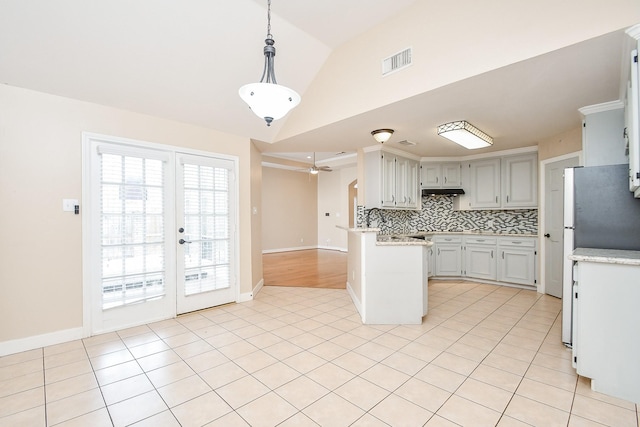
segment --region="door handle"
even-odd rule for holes
[[[543,235],[545,236],[543,237],[550,238],[550,234],[548,233],[547,233]]]
[[[188,241],[183,239],[181,239],[177,242],[182,245],[186,243],[190,243],[188,244],[192,243],[192,241]]]

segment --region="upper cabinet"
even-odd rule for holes
[[[640,50],[640,24],[630,28],[625,32],[631,37],[633,48],[629,55],[629,74],[625,104],[625,133],[627,140],[629,167],[629,189],[633,192],[636,198],[640,198],[640,64],[638,60],[638,53]]]
[[[443,163],[423,162],[421,165],[421,188],[433,189],[436,188],[461,188],[461,164],[458,162],[447,162]]]
[[[582,136],[583,142],[583,152],[584,166],[597,166],[621,164],[625,164],[629,162],[626,151],[624,108],[623,101],[614,101],[585,107],[579,109],[580,113],[584,115]]]
[[[537,207],[537,155],[527,154],[525,155],[511,156],[502,158],[502,206],[506,208],[528,208]]]
[[[419,164],[417,160],[384,151],[365,152],[365,188],[366,208],[418,209],[420,208],[419,176]]]
[[[537,153],[527,153],[525,154],[476,160],[463,164],[463,186],[467,194],[459,201],[459,208],[463,210],[470,209],[474,210],[491,209],[514,209],[537,208],[538,204],[537,184],[538,168]]]

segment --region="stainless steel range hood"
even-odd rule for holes
[[[439,195],[456,196],[466,194],[462,188],[436,188],[434,189],[422,189],[422,197],[434,195]]]

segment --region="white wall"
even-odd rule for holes
[[[291,113],[278,138],[284,140],[289,137],[411,97],[471,77],[634,25],[640,21],[640,8],[637,0],[547,0],[525,1],[501,0],[476,1],[460,0],[417,0],[413,5],[394,17],[372,28],[334,50],[304,94],[305,101]],[[413,65],[401,72],[382,77],[380,73],[382,59],[399,52],[408,47],[413,47]]]
[[[262,252],[273,252],[313,248],[317,247],[317,231],[318,227],[317,216],[317,175],[312,175],[308,173],[269,167],[262,167]]]
[[[0,237],[0,355],[7,343],[32,337],[75,331],[83,326],[82,285],[82,200],[80,215],[62,211],[62,198],[82,199],[82,132],[91,132],[236,156],[240,159],[238,176],[239,184],[240,293],[252,291],[251,214],[250,140],[244,138],[200,127],[0,84]]]
[[[322,248],[346,251],[348,246],[347,231],[337,228],[337,226],[349,227],[349,210],[348,187],[350,183],[357,179],[357,167],[353,167],[337,169],[331,172],[320,172],[318,180],[318,246]],[[325,215],[329,212],[329,216]]]

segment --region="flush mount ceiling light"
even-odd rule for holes
[[[372,131],[371,134],[377,142],[382,143],[384,143],[388,141],[394,132],[394,130],[392,129],[379,129]]]
[[[474,149],[488,147],[493,144],[493,138],[466,121],[455,121],[438,126],[437,131],[438,135],[442,136],[468,149]]]
[[[268,0],[268,16],[267,35],[265,41],[264,53],[265,59],[263,73],[259,83],[253,83],[242,86],[239,90],[239,95],[249,106],[254,113],[259,117],[263,118],[269,127],[273,120],[279,119],[285,116],[288,112],[299,104],[301,99],[300,95],[293,90],[282,85],[278,85],[275,77],[274,64],[274,59],[276,51],[274,46],[275,42],[271,33],[271,0]]]

